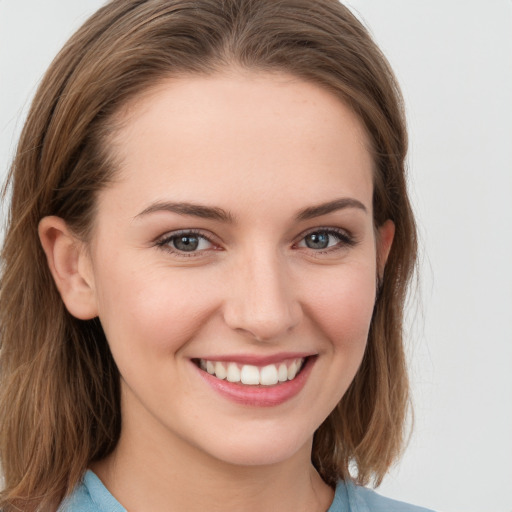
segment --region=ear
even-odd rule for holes
[[[390,252],[394,237],[395,231],[395,226],[394,222],[388,219],[378,228],[377,239],[376,241],[377,245],[377,264],[378,280],[381,281],[383,277],[386,263]]]
[[[46,256],[51,273],[65,305],[69,312],[78,319],[86,320],[98,316],[91,261],[83,243],[74,236],[63,219],[55,216],[47,216],[40,221],[38,230],[41,243]]]

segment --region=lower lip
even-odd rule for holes
[[[271,386],[256,386],[244,385],[240,383],[232,383],[226,380],[219,379],[202,370],[194,365],[202,378],[216,391],[224,397],[238,404],[259,407],[270,407],[279,405],[291,399],[301,391],[305,384],[311,372],[313,366],[317,357],[308,357],[303,367],[298,375],[292,380]]]

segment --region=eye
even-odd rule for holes
[[[195,253],[213,248],[214,244],[202,234],[192,231],[182,231],[166,235],[164,238],[157,242],[157,246],[161,247],[174,253]]]
[[[303,247],[315,250],[316,251],[323,251],[331,249],[340,248],[344,246],[353,246],[355,242],[352,237],[343,231],[334,229],[320,229],[307,233],[300,241],[296,247]]]

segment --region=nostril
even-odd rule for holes
[[[268,342],[288,334],[297,327],[301,320],[302,316],[302,311],[297,307],[295,311],[288,307],[277,310],[256,310],[249,307],[244,308],[231,305],[224,313],[224,319],[227,325],[233,330],[244,336],[252,339],[258,342]]]
[[[256,255],[252,254],[233,274],[229,284],[230,288],[229,293],[225,300],[223,313],[226,324],[232,329],[256,341],[263,342],[278,338],[288,333],[301,322],[302,314],[302,308],[295,295],[294,288],[287,267],[275,259],[275,254],[267,252],[262,254],[263,249]]]

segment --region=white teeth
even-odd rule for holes
[[[259,367],[254,365],[243,365],[233,362],[222,362],[199,359],[199,367],[210,374],[222,380],[226,378],[229,382],[236,383],[240,382],[245,385],[256,385],[271,386],[294,379],[302,367],[304,362],[304,358],[298,358],[285,361],[278,364],[270,364],[263,367]]]
[[[278,371],[275,365],[271,364],[266,366],[261,369],[260,382],[263,386],[264,385],[268,386],[277,384],[279,380],[278,377]]]
[[[227,373],[227,380],[230,382],[240,382],[241,374],[241,373],[236,363],[230,363],[228,364]]]
[[[288,370],[286,364],[282,363],[279,365],[278,374],[278,378],[279,382],[284,382],[288,380]]]
[[[243,365],[241,370],[240,379],[243,384],[252,385],[256,385],[260,384],[260,373],[257,367],[252,365]]]
[[[290,380],[294,379],[297,373],[297,366],[296,361],[293,361],[289,367],[288,368],[287,377],[288,375],[288,380]]]
[[[206,364],[206,369],[208,373],[213,375],[213,374],[217,373],[215,371],[215,366],[211,361],[207,361]]]
[[[224,365],[220,362],[216,362],[215,365],[215,374],[217,378],[222,379],[220,380],[226,379],[227,375],[227,371]]]

